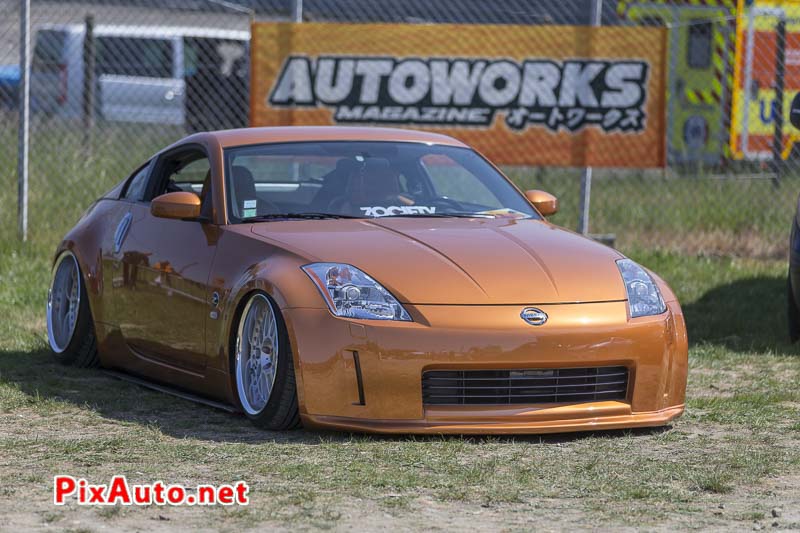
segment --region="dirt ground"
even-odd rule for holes
[[[782,384],[769,383],[773,393],[797,385],[797,359],[749,358],[721,362],[712,355],[694,352],[690,394],[697,399],[685,416],[666,429],[512,438],[401,438],[298,431],[275,434],[254,429],[242,418],[117,381],[97,371],[65,369],[51,362],[47,354],[39,351],[25,355],[0,354],[0,513],[4,530],[142,531],[295,529],[492,531],[601,529],[662,531],[678,529],[800,529],[800,430],[796,416],[799,402],[793,397],[775,408],[769,404],[747,405],[740,383],[756,383],[767,367],[781,370]],[[106,482],[112,475],[124,473],[130,482],[221,483],[245,479],[250,484],[250,506],[229,508],[111,507],[53,506],[52,476],[59,473],[85,477],[92,483]],[[731,419],[730,402],[738,403],[740,412]]]

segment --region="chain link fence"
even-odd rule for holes
[[[616,26],[644,32],[660,26],[666,32],[665,77],[662,90],[665,168],[593,169],[589,232],[615,235],[618,247],[663,247],[691,252],[784,258],[800,180],[796,144],[800,136],[788,123],[789,103],[800,88],[800,1],[738,4],[735,0],[674,1],[598,0],[594,0],[425,1],[306,0],[301,4],[304,22],[378,22],[412,24],[493,24],[497,35],[493,47],[503,46],[506,36],[501,25],[547,26],[557,33],[562,26]],[[54,2],[31,1],[30,239],[54,244],[95,198],[128,175],[154,152],[193,131],[248,126],[250,115],[250,22],[291,20],[297,5],[286,0],[91,0]],[[0,0],[0,130],[0,241],[16,240],[20,26],[20,1]],[[540,188],[560,196],[561,210],[552,221],[574,229],[579,221],[582,168],[508,167],[506,172],[525,189]]]

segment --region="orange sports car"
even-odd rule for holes
[[[664,425],[683,413],[687,372],[687,339],[682,311],[674,294],[660,278],[614,250],[546,222],[545,217],[557,212],[557,198],[542,191],[521,192],[490,162],[461,142],[443,135],[396,129],[321,127],[292,127],[233,130],[192,135],[159,152],[93,205],[57,247],[47,307],[48,339],[57,360],[79,366],[99,365],[123,377],[243,412],[258,426],[274,430],[303,426],[392,433],[535,433]]]

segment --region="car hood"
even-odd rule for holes
[[[518,304],[525,305],[586,302],[618,301],[626,299],[625,289],[615,262],[621,255],[612,249],[543,221],[529,219],[383,218],[366,220],[278,221],[253,224],[251,231],[262,239],[285,247],[307,258],[309,262],[337,262],[350,264],[362,270],[382,284],[403,303],[422,304]]]

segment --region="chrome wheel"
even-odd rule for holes
[[[261,412],[269,400],[275,381],[278,359],[278,329],[274,311],[268,298],[262,294],[255,294],[249,301],[243,311],[237,334],[235,368],[237,388],[240,401],[247,414],[255,415]]]
[[[66,251],[59,258],[54,268],[53,280],[48,294],[47,315],[48,336],[51,348],[56,353],[61,353],[65,351],[71,342],[75,329],[80,308],[81,278],[77,261],[72,253]]]

